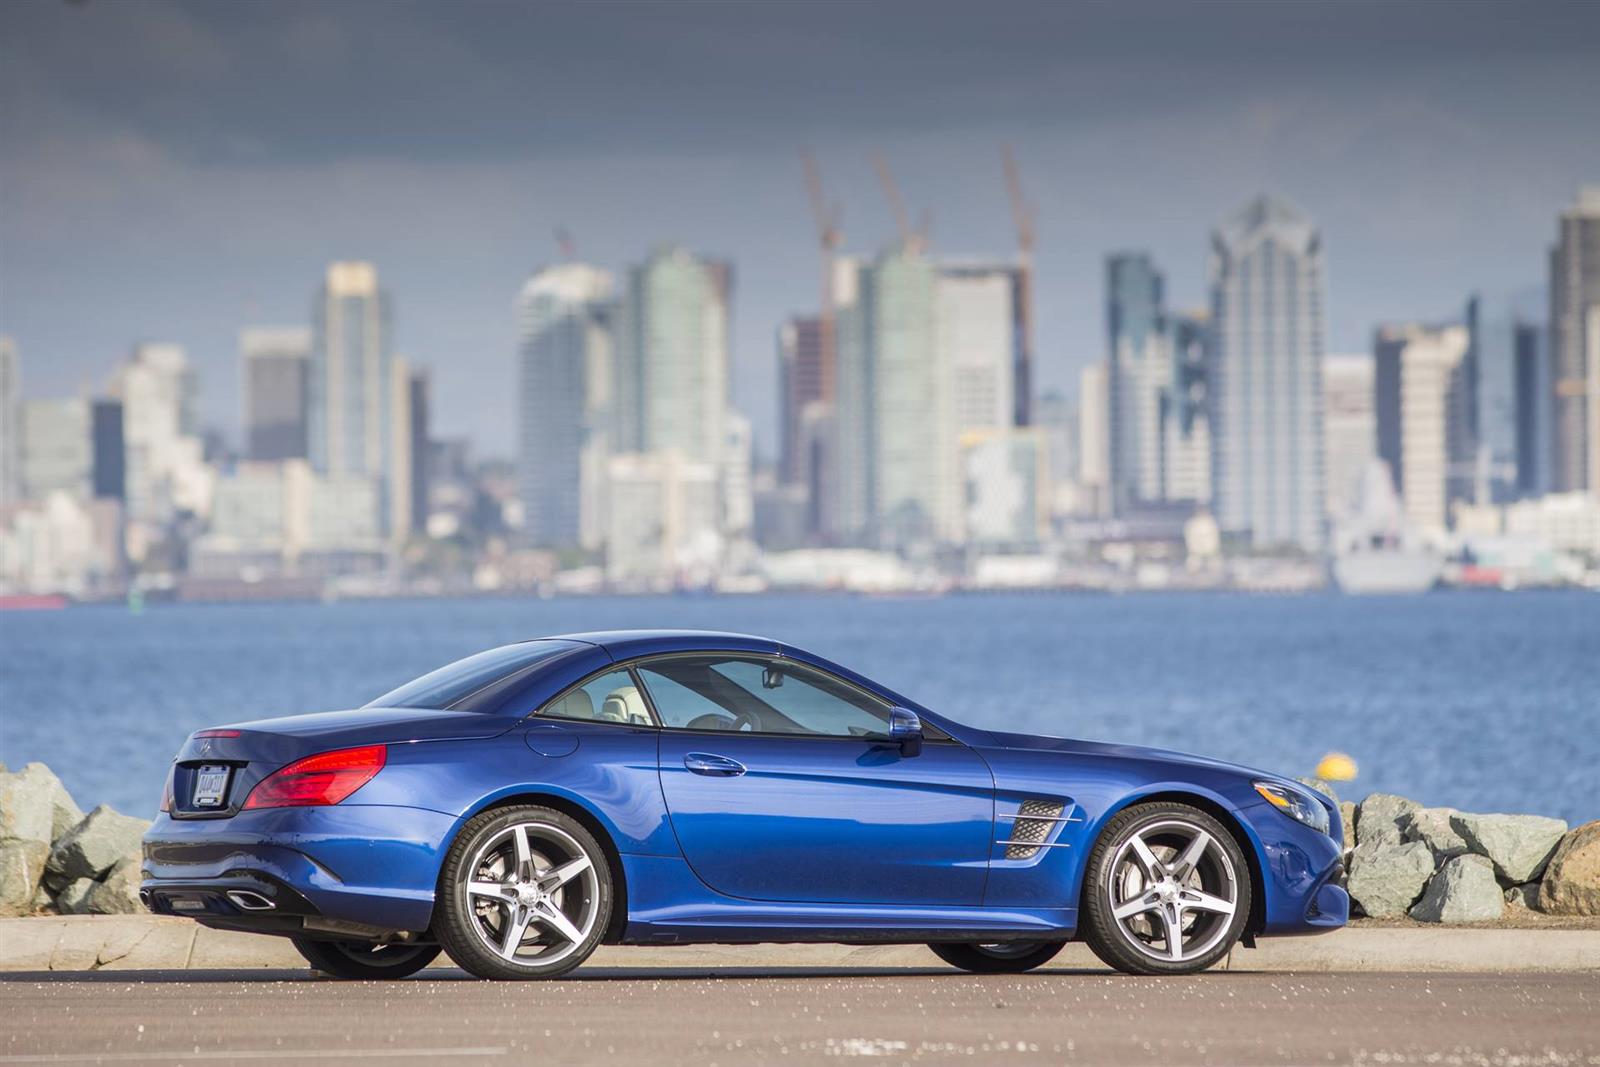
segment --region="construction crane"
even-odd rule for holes
[[[924,210],[920,215],[917,225],[913,227],[906,207],[897,185],[881,152],[874,151],[872,161],[894,216],[899,237],[908,250],[918,252],[927,247],[932,214]]]
[[[1024,195],[1018,166],[1012,148],[1006,144],[1002,149],[1003,164],[1009,198],[1018,241],[1018,266],[1016,296],[1017,343],[1014,355],[1014,423],[1018,426],[1030,426],[1032,419],[1033,337],[1032,324],[1033,255],[1035,244],[1035,211]]]

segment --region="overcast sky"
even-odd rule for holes
[[[1166,272],[1174,304],[1202,303],[1208,231],[1257,190],[1286,194],[1324,228],[1330,350],[1361,350],[1378,320],[1452,316],[1471,290],[1500,295],[1542,283],[1556,216],[1583,182],[1600,182],[1600,4],[1301,3],[1191,4],[643,4],[183,2],[10,0],[0,5],[0,330],[17,338],[30,397],[102,388],[113,364],[137,339],[181,341],[201,370],[205,414],[232,434],[238,422],[236,331],[243,325],[304,323],[326,261],[371,258],[393,297],[397,349],[434,370],[438,431],[473,434],[487,452],[507,452],[513,440],[514,294],[528,271],[557,257],[551,231],[565,225],[583,256],[615,270],[668,240],[736,261],[735,395],[770,450],[775,407],[773,330],[783,315],[815,306],[816,250],[797,151],[810,144],[842,209],[848,248],[872,253],[893,237],[893,223],[869,161],[883,151],[913,209],[931,211],[937,253],[1006,255],[1015,248],[998,149],[1012,142],[1038,213],[1038,345],[1042,385],[1071,388],[1079,365],[1103,354],[1102,257],[1113,249],[1149,249]]]

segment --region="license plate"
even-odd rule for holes
[[[230,768],[219,765],[207,765],[199,768],[197,773],[193,796],[194,807],[219,807],[224,805]]]

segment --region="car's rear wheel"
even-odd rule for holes
[[[928,946],[939,957],[953,966],[975,973],[1020,973],[1039,967],[1056,956],[1064,946],[1064,942],[1015,941],[994,943],[933,943]]]
[[[297,951],[318,971],[341,979],[375,980],[404,978],[425,967],[439,955],[440,947],[435,945],[380,944],[356,941],[324,941],[293,937],[292,942]]]
[[[579,966],[598,946],[609,921],[612,898],[611,872],[601,847],[582,825],[562,812],[530,805],[492,810],[470,819],[449,851],[440,878],[436,900],[435,934],[453,961],[476,976],[497,979],[551,978]]]
[[[1155,802],[1133,806],[1110,820],[1091,853],[1085,877],[1082,912],[1084,940],[1099,959],[1124,973],[1151,975],[1191,974],[1208,968],[1226,956],[1240,936],[1250,913],[1252,889],[1250,870],[1234,836],[1211,814],[1182,803]]]

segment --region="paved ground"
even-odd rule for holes
[[[311,980],[301,972],[160,972],[0,975],[0,1063],[416,1062],[694,1064],[795,1063],[864,1057],[880,1062],[1050,1063],[1199,1065],[1342,1064],[1551,1067],[1600,1064],[1600,974],[1274,974],[1217,972],[1191,979],[1134,979],[1098,971],[1056,969],[1009,977],[973,977],[940,968],[625,968],[597,966],[564,981],[485,984],[442,969],[402,983],[345,983]]]

